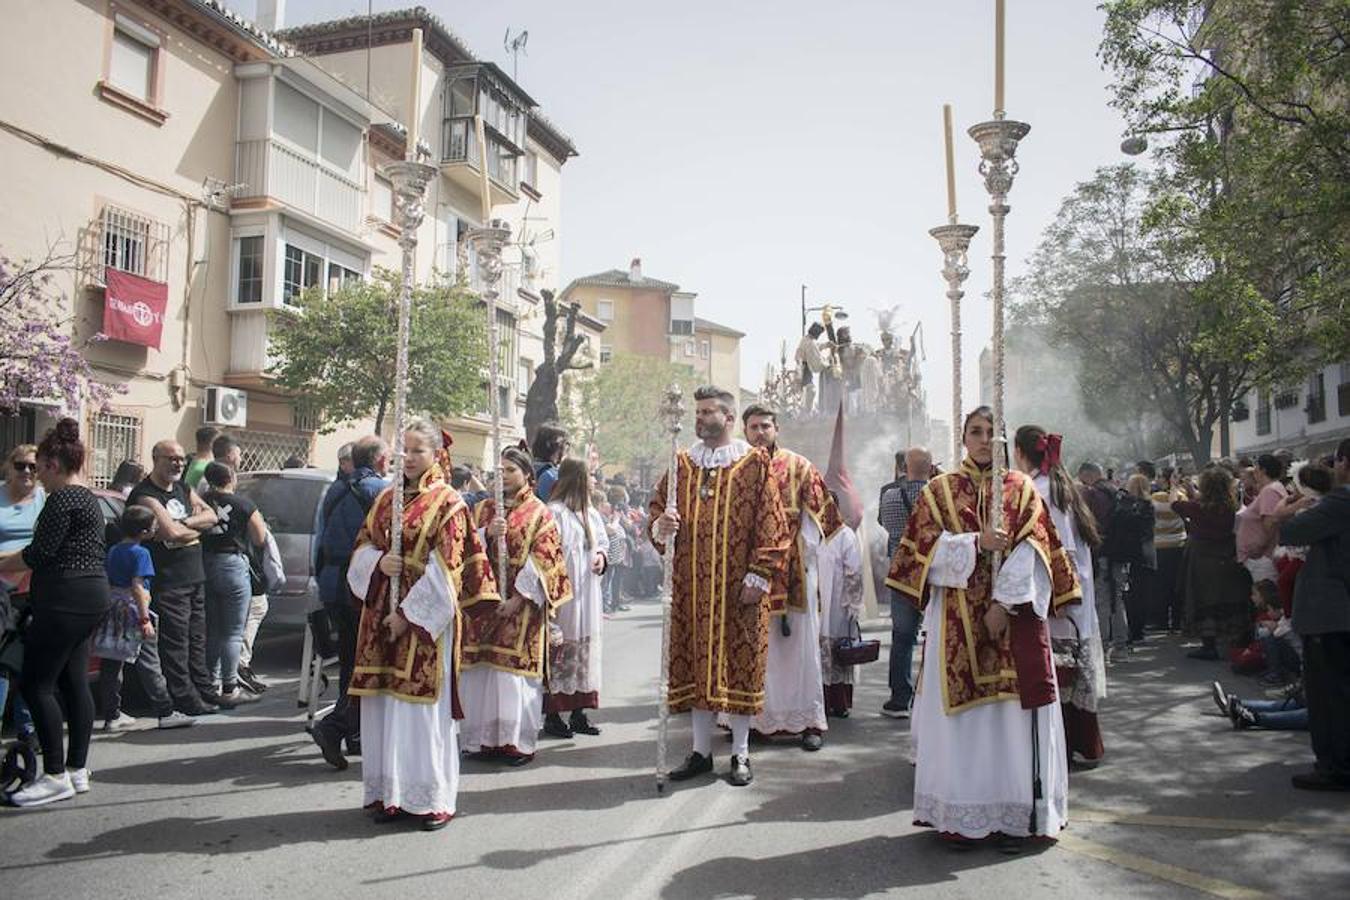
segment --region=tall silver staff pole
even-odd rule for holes
[[[510,238],[510,225],[503,220],[491,218],[491,200],[484,124],[481,115],[475,118],[475,132],[479,149],[480,182],[483,226],[469,231],[468,240],[475,249],[482,288],[481,295],[486,307],[489,345],[489,403],[493,456],[496,473],[493,490],[497,515],[505,516],[503,481],[501,475],[501,457],[500,358],[501,348],[497,313],[498,285],[502,275],[501,251]],[[498,589],[504,601],[510,596],[511,585],[507,584],[508,558],[505,533],[496,539]]]
[[[1019,167],[1015,157],[1019,142],[1030,130],[1030,124],[1006,119],[1002,110],[997,109],[994,119],[972,126],[968,133],[979,145],[982,159],[979,169],[992,202],[989,208],[993,221],[992,242],[993,279],[992,286],[993,314],[992,356],[993,378],[993,412],[996,443],[992,465],[993,485],[990,507],[990,527],[996,532],[1003,527],[1002,489],[1004,478],[1003,463],[1007,440],[1004,412],[1005,375],[1004,356],[1005,220],[1010,209],[1006,201]],[[994,573],[1000,565],[1001,554],[994,554]]]
[[[401,487],[405,454],[404,436],[407,424],[408,359],[411,303],[414,275],[414,253],[417,242],[417,230],[424,217],[424,198],[427,185],[437,172],[435,167],[414,161],[415,148],[407,160],[393,163],[384,167],[384,174],[391,180],[396,199],[400,232],[398,242],[402,251],[402,279],[397,312],[397,339],[394,405],[393,466],[396,487],[392,495],[392,514],[389,552],[395,556],[402,556],[402,542],[404,493]],[[400,587],[399,579],[390,582],[389,599],[389,613],[398,609]]]
[[[951,315],[952,363],[952,444],[951,470],[955,471],[963,457],[962,426],[963,409],[961,380],[962,350],[961,301],[964,295],[962,284],[968,276],[967,253],[972,238],[978,230],[978,226],[957,224],[953,215],[949,224],[933,228],[929,232],[938,242],[943,254],[944,264],[942,272],[948,286],[946,295],[950,302]]]
[[[661,673],[659,687],[656,785],[658,793],[664,792],[668,777],[667,745],[669,718],[669,669],[673,591],[673,572],[675,549],[675,537],[667,539],[663,559]],[[665,502],[665,510],[676,510],[677,498],[678,455],[678,437],[681,431],[684,411],[681,388],[676,384],[670,384],[660,411],[670,433],[670,450]]]

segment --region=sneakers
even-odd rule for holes
[[[261,694],[267,690],[267,685],[262,682],[255,674],[250,667],[240,666],[237,670],[237,677],[239,682],[246,688],[256,694]]]
[[[68,772],[73,789],[76,794],[87,793],[90,789],[91,774],[88,768],[70,769]]]
[[[166,715],[159,717],[157,727],[164,730],[192,726],[196,724],[196,719],[179,711],[175,710]]]
[[[1214,702],[1224,716],[1229,715],[1228,695],[1218,680],[1211,683],[1211,696]]]
[[[885,716],[897,719],[910,719],[909,703],[891,699],[884,703],[881,712]]]
[[[221,693],[215,702],[223,709],[232,709],[240,705],[256,702],[261,698],[257,694],[240,688],[236,686],[230,691]]]
[[[102,725],[102,731],[107,732],[114,732],[124,730],[132,727],[137,724],[137,719],[119,711],[116,717],[105,721]]]
[[[44,774],[29,785],[9,796],[13,805],[21,807],[36,807],[68,799],[74,796],[76,792],[68,772],[57,775]]]
[[[1230,718],[1234,730],[1245,730],[1254,727],[1258,724],[1255,714],[1235,699],[1230,708]]]

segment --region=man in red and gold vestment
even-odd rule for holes
[[[713,771],[711,744],[716,713],[726,713],[734,736],[729,782],[742,787],[753,780],[747,751],[751,716],[762,711],[771,587],[787,560],[788,531],[768,452],[731,437],[735,421],[735,399],[728,391],[706,386],[695,391],[697,444],[679,454],[675,471],[676,509],[666,509],[667,473],[653,491],[650,506],[653,539],[660,550],[665,541],[675,539],[674,582],[671,616],[668,705],[671,712],[692,711],[693,751],[682,766],[669,774],[672,780],[683,780]]]
[[[752,729],[765,736],[786,735],[800,736],[803,750],[819,751],[827,725],[824,699],[820,639],[822,617],[817,556],[820,547],[835,537],[844,523],[819,471],[807,458],[778,445],[778,428],[775,410],[754,404],[743,412],[742,419],[747,441],[771,454],[770,471],[778,488],[785,514],[789,541],[787,562],[773,584],[766,668],[764,709],[750,720]]]

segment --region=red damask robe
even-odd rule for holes
[[[668,703],[671,712],[683,712],[695,707],[716,712],[753,715],[762,709],[770,595],[754,606],[740,603],[740,593],[748,572],[771,584],[786,565],[789,537],[780,494],[766,450],[750,449],[727,466],[704,468],[695,463],[688,452],[678,454],[676,474],[677,508],[681,521],[675,544]],[[665,509],[668,472],[652,492],[649,510],[653,524]]]
[[[459,610],[468,610],[483,600],[498,600],[496,585],[462,497],[448,484],[439,466],[432,466],[422,477],[416,491],[405,493],[402,543],[405,566],[400,579],[400,597],[404,597],[432,565],[441,566]],[[458,667],[462,616],[455,615],[451,645],[414,625],[395,643],[383,621],[388,612],[389,578],[376,568],[362,602],[354,668],[349,693],[359,696],[384,695],[415,703],[435,703],[442,689],[443,654],[450,653],[457,664],[450,667],[452,680]],[[378,496],[357,539],[356,549],[369,546],[383,553],[389,551],[392,514],[393,488],[388,488]],[[457,697],[452,699],[456,719],[461,717]]]
[[[806,514],[814,523],[819,532],[822,543],[831,539],[844,524],[819,470],[803,455],[777,447],[772,453],[770,471],[779,489],[789,536],[789,546],[787,564],[774,580],[771,613],[780,615],[785,609],[798,613],[807,611],[809,602],[816,603],[819,598],[807,598],[807,552],[802,535],[802,513]]]
[[[1048,654],[1049,638],[1045,623],[1026,612],[1013,618],[1008,640],[991,641],[982,620],[994,602],[991,553],[979,553],[967,588],[948,590],[941,636],[943,681],[942,688],[943,709],[950,715],[971,706],[997,700],[1020,700],[1027,709],[1050,701],[1038,688],[1048,683],[1053,697],[1053,675]],[[928,600],[927,572],[942,533],[978,533],[988,516],[992,480],[988,472],[966,458],[959,470],[930,480],[917,501],[890,568],[887,583],[923,610]],[[1004,529],[1011,537],[1008,553],[1024,542],[1030,544],[1051,572],[1051,611],[1080,601],[1081,592],[1071,560],[1063,549],[1048,512],[1030,479],[1018,472],[1010,472],[1004,482]]]
[[[468,617],[461,663],[464,668],[479,666],[493,668],[535,679],[542,678],[546,639],[546,624],[558,608],[572,599],[572,590],[557,524],[547,506],[527,486],[507,514],[507,582],[513,586],[528,559],[533,561],[547,599],[546,608],[542,609],[531,601],[523,603],[518,613],[507,620],[497,617],[494,609]],[[478,504],[474,511],[478,528],[486,528],[496,516],[495,500],[488,499]],[[485,535],[487,557],[492,572],[497,573],[497,539]]]

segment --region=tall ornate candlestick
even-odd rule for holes
[[[509,224],[502,219],[491,219],[482,227],[470,230],[467,239],[475,249],[482,286],[481,295],[485,303],[488,320],[489,358],[489,405],[491,424],[493,463],[497,468],[497,476],[494,481],[494,498],[498,515],[505,516],[504,493],[500,469],[502,448],[501,438],[500,379],[500,355],[501,347],[497,314],[498,284],[502,275],[501,249],[509,242],[511,231]],[[511,587],[507,582],[507,551],[505,534],[497,536],[497,570],[498,588],[504,600],[509,596]]]
[[[670,633],[673,598],[673,581],[675,536],[667,538],[663,559],[662,614],[662,649],[658,707],[658,735],[656,785],[658,793],[664,792],[669,772],[667,760]],[[670,435],[669,462],[664,509],[670,510],[677,509],[678,441],[684,414],[681,387],[673,382],[667,389],[660,413]]]
[[[1002,526],[1003,505],[1001,488],[1003,477],[999,456],[1001,451],[1006,452],[1006,424],[1004,418],[1004,342],[1005,220],[1010,208],[1005,202],[1019,168],[1015,156],[1019,142],[1030,130],[1030,124],[1005,119],[999,109],[994,119],[972,126],[967,133],[979,144],[982,159],[979,169],[992,202],[989,208],[993,221],[992,244],[993,277],[992,286],[993,315],[992,355],[993,377],[993,407],[995,443],[992,473],[998,486],[990,506],[990,527],[998,531]],[[999,562],[995,555],[995,570]]]
[[[402,478],[405,455],[404,435],[407,425],[408,359],[411,301],[414,276],[414,254],[417,243],[417,230],[424,218],[424,199],[427,186],[438,170],[433,166],[414,161],[415,149],[409,159],[384,166],[383,173],[392,183],[400,232],[398,242],[402,251],[402,276],[397,315],[396,364],[394,402],[393,467],[395,480]],[[392,496],[390,553],[395,556],[402,556],[403,491],[395,490]],[[389,600],[391,614],[399,602],[399,582],[395,580],[390,583]]]
[[[929,233],[938,241],[943,254],[944,264],[942,272],[948,286],[946,294],[951,306],[952,370],[952,455],[948,468],[954,471],[959,465],[963,455],[961,425],[963,413],[961,380],[962,362],[961,339],[962,335],[960,303],[964,295],[962,285],[968,276],[967,253],[972,238],[979,231],[978,226],[953,223],[930,229]]]

